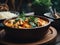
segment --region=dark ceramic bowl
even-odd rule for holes
[[[38,16],[34,16],[37,17],[38,17],[46,21],[48,21],[47,25],[46,23],[45,26],[33,28],[28,28],[30,29],[25,28],[21,29],[13,28],[6,26],[5,23],[7,20],[4,21],[3,24],[5,27],[5,28],[7,39],[11,39],[15,41],[27,42],[33,40],[33,41],[38,40],[43,38],[48,31],[49,25],[50,27],[51,21],[50,20],[44,17]],[[9,18],[9,20],[10,20],[10,19]]]
[[[58,31],[60,31],[60,18],[54,18],[51,13],[45,13],[44,16],[52,20],[53,20],[51,24],[51,26],[55,27],[57,30]],[[57,14],[58,15],[60,16],[60,13],[58,11]]]

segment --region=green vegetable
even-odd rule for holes
[[[34,16],[30,16],[29,22],[30,21],[34,22],[35,17]]]
[[[36,24],[33,22],[29,22],[32,27],[36,27]]]
[[[29,23],[31,25],[33,26],[31,27],[36,27],[37,25],[38,18],[34,17],[35,16],[30,16]]]
[[[33,4],[36,4],[34,5],[39,4],[42,2],[39,0],[34,0]]]
[[[38,22],[38,18],[35,18],[34,21],[36,24]]]
[[[18,17],[18,18],[22,18],[24,21],[26,18],[25,13],[23,11]]]
[[[44,5],[48,7],[50,7],[52,5],[51,0],[34,0],[32,4],[35,5]]]
[[[22,10],[22,12],[18,17],[20,18],[25,17],[25,14]]]

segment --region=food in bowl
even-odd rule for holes
[[[23,14],[21,15],[20,15],[16,18],[12,19],[4,20],[3,24],[5,27],[6,35],[7,39],[6,37],[7,41],[9,39],[14,41],[14,42],[16,41],[19,42],[17,41],[21,42],[19,41],[24,42],[28,42],[32,40],[34,41],[39,40],[45,36],[47,34],[48,30],[48,29],[50,26],[51,21],[48,19],[44,17],[38,16],[26,16]]]
[[[13,28],[18,28],[16,29],[21,28],[29,28],[40,27],[44,26],[48,24],[48,21],[45,20],[41,18],[32,16],[22,16],[24,17],[20,16],[15,19],[6,20],[5,23],[6,26]]]

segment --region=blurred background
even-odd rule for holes
[[[38,11],[39,8],[40,12],[44,11],[42,12],[44,13],[48,11],[49,11],[49,7],[52,6],[54,9],[55,7],[57,11],[60,12],[60,5],[59,7],[60,3],[60,0],[0,0],[0,5],[3,4],[7,4],[9,8],[9,10],[14,10],[22,12],[20,11],[24,10],[26,12],[36,11],[32,8],[36,7],[34,8],[38,8],[37,11]]]

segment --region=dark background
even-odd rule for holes
[[[20,0],[15,0],[15,9],[16,7],[15,11],[16,10],[18,6],[19,6],[20,9],[16,11],[22,11],[24,9],[25,12],[30,12],[32,10],[29,10],[28,5],[29,2],[33,2],[35,0],[22,0],[22,2],[20,6],[19,5],[19,4]],[[53,5],[52,4],[53,8],[56,8],[59,13],[60,11],[60,0],[51,0],[51,1]],[[13,11],[13,7],[11,3],[11,0],[7,0],[9,1],[7,3],[11,11],[12,9]],[[0,3],[5,3],[6,0],[0,0]]]

